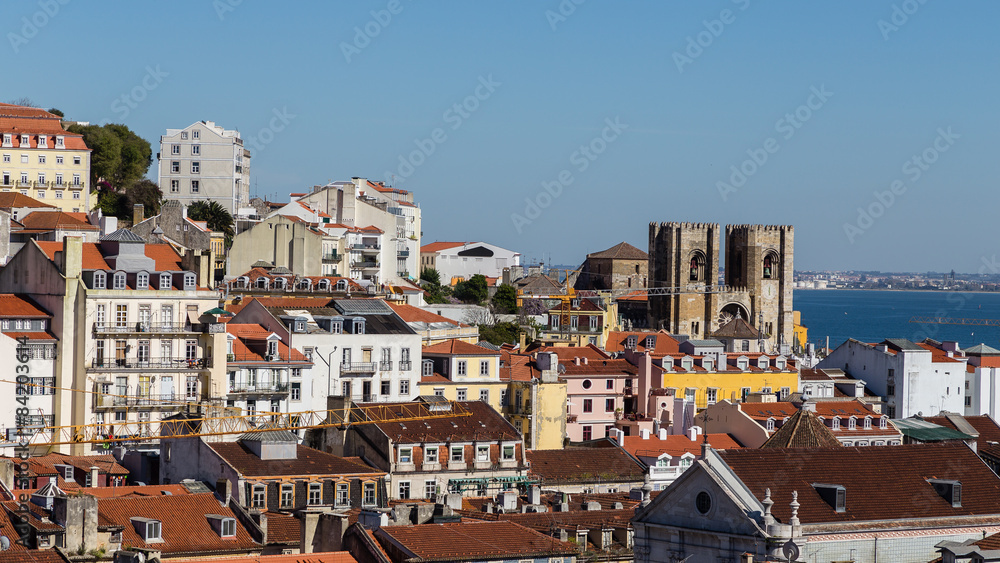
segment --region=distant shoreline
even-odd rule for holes
[[[930,293],[954,293],[959,294],[963,293],[982,294],[995,294],[1000,295],[1000,291],[968,290],[939,290],[903,289],[866,288],[795,288],[794,288],[793,291],[872,291],[895,292]]]

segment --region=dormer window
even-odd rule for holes
[[[749,365],[749,359],[745,358],[739,358],[737,361],[737,368],[742,371],[746,371],[748,369]]]
[[[637,344],[637,336],[635,335],[631,335],[627,337],[626,344],[626,348],[634,350],[636,348]]]
[[[267,354],[270,360],[277,359],[278,353],[278,344],[277,340],[269,340],[267,343]]]
[[[262,276],[255,279],[255,287],[258,289],[268,289],[268,278]]]
[[[928,479],[928,481],[934,488],[936,493],[953,506],[951,507],[960,508],[962,505],[962,485],[960,481],[954,480]]]
[[[328,279],[324,278],[319,281],[318,285],[318,289],[321,291],[328,291],[330,287],[330,283]]]
[[[300,333],[304,333],[306,330],[306,320],[297,319],[294,323],[294,332]]]
[[[162,542],[161,531],[161,521],[153,519],[138,517],[132,517],[131,521],[138,535],[142,538],[144,542],[149,543]]]
[[[644,347],[647,349],[654,349],[655,347],[656,341],[656,337],[651,335],[646,337],[644,343]]]
[[[20,146],[23,147],[29,147],[30,145],[30,140],[29,135],[23,134],[20,137]]]
[[[768,418],[766,422],[766,431],[771,432],[775,430],[775,419],[773,418]]]
[[[857,421],[856,417],[852,416],[851,416],[848,421],[848,429],[851,430],[855,430],[856,428],[856,421]]]
[[[207,517],[212,527],[220,537],[225,538],[235,537],[236,533],[236,522],[234,518],[226,516],[213,514],[208,514]]]
[[[311,286],[311,280],[307,279],[302,279],[298,284],[298,289],[301,290],[309,290]]]
[[[883,416],[879,418],[879,425],[880,429],[884,429],[887,428],[887,417]]]
[[[707,371],[712,371],[714,367],[714,363],[712,359],[710,358],[703,358],[702,361],[702,367]]]
[[[693,359],[689,357],[686,357],[681,360],[681,367],[685,370],[691,370],[693,366]]]
[[[779,370],[783,370],[785,369],[786,361],[780,358],[775,360],[775,367]]]
[[[122,290],[126,289],[126,274],[123,272],[116,272],[113,277],[113,289],[118,290]]]
[[[172,283],[172,277],[170,273],[160,273],[159,282],[159,290],[167,290],[171,289]]]
[[[56,136],[55,147],[58,148],[65,148],[64,140],[64,136]]]
[[[832,420],[832,429],[835,430],[839,430],[840,428],[840,418],[835,416]]]
[[[821,498],[838,513],[846,512],[846,488],[839,485],[813,483],[812,485]]]
[[[422,360],[422,373],[421,371],[422,376],[428,377],[433,375],[433,361],[429,359]]]
[[[47,136],[45,135],[39,135],[38,148],[48,148],[47,140]]]
[[[354,318],[354,334],[365,334],[365,321],[364,317]]]
[[[93,281],[93,289],[106,289],[106,273],[101,271],[94,272]]]
[[[136,289],[140,289],[144,290],[149,288],[149,274],[145,272],[141,272],[137,274]]]
[[[866,416],[864,420],[864,429],[868,430],[872,428],[872,417],[868,416]]]
[[[275,289],[277,289],[281,290],[285,289],[286,283],[286,282],[285,278],[279,277],[274,280],[274,285]]]
[[[337,283],[336,287],[337,291],[343,292],[347,291],[347,281],[343,279],[342,279],[337,282]]]
[[[183,282],[184,290],[195,290],[196,286],[196,277],[194,273],[184,273]]]
[[[4,134],[3,137],[3,146],[6,147],[11,147],[12,145],[12,138],[11,134]]]

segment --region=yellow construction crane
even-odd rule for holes
[[[914,316],[908,321],[912,323],[941,324],[948,324],[974,326],[1000,326],[1000,319],[961,318],[937,317],[930,317]]]
[[[386,422],[404,422],[443,418],[471,416],[470,412],[459,402],[449,402],[448,406],[435,404],[433,408],[421,402],[385,404],[349,405],[339,409],[285,413],[265,412],[252,415],[238,414],[236,408],[177,402],[185,405],[188,411],[163,420],[159,420],[56,426],[32,426],[24,428],[24,434],[17,439],[25,440],[27,446],[42,447],[73,444],[109,444],[191,437],[222,436],[278,430],[303,430]],[[72,392],[114,397],[122,396],[69,388],[59,387]]]

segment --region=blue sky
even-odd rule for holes
[[[645,250],[649,221],[794,224],[798,269],[842,269],[994,271],[1000,245],[990,229],[1000,201],[997,84],[999,4],[984,1],[888,0],[809,2],[738,0],[691,2],[510,1],[416,2],[411,0],[287,3],[242,0],[90,3],[66,0],[0,3],[4,76],[0,101],[27,96],[40,106],[61,108],[71,120],[123,122],[155,145],[165,130],[207,119],[240,131],[250,142],[255,193],[281,201],[311,185],[358,176],[389,181],[414,192],[423,210],[425,240],[486,240],[553,263],[580,263],[586,254],[626,240]]]

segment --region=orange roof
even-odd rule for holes
[[[376,536],[387,536],[404,549],[404,559],[408,559],[408,552],[423,561],[447,560],[524,559],[536,556],[560,555],[573,556],[577,554],[577,547],[512,522],[504,521],[470,522],[400,526],[383,526],[376,532]]]
[[[469,242],[432,242],[421,247],[420,252],[423,253],[439,252],[440,251],[472,243]]]
[[[72,150],[89,150],[83,140],[82,135],[65,131],[61,125],[61,120],[59,116],[38,108],[8,104],[0,104],[0,131],[14,134],[14,142],[21,148],[39,148],[39,134],[47,135],[46,144],[42,147],[55,148],[55,136],[64,136],[64,148]],[[29,134],[29,142],[27,146],[20,146],[20,134]]]
[[[556,353],[561,363],[572,362],[576,357],[583,358],[590,360],[604,360],[612,358],[606,353],[595,345],[589,344],[587,346],[581,347],[551,346],[540,346],[528,350],[534,354],[545,352]]]
[[[962,362],[963,360],[948,356],[946,351],[927,343],[917,343],[917,345],[932,352],[932,362],[939,363],[958,362]]]
[[[608,337],[605,348],[609,352],[619,352],[627,349],[628,338],[631,336],[636,336],[636,345],[635,350],[638,352],[648,352],[655,356],[677,353],[679,353],[679,343],[667,332],[663,330],[659,331],[610,331]],[[646,339],[650,336],[655,336],[655,344],[653,350],[647,350],[645,346]]]
[[[657,457],[664,453],[674,457],[689,453],[696,456],[700,455],[702,444],[704,440],[704,435],[699,436],[697,440],[692,441],[685,435],[668,435],[665,440],[660,440],[656,435],[651,435],[648,439],[644,439],[640,436],[624,436],[621,447],[636,457]],[[743,447],[728,434],[722,433],[709,433],[708,438],[709,445],[715,450],[738,449]]]
[[[84,231],[100,231],[99,227],[78,219],[70,214],[57,211],[39,211],[28,214],[20,219],[20,223],[27,229],[43,229],[48,231],[58,229],[56,228]]]
[[[4,335],[13,339],[25,338],[30,341],[37,340],[57,340],[54,336],[44,332],[3,332]]]
[[[407,323],[414,322],[434,323],[441,322],[446,322],[456,326],[468,326],[453,320],[410,305],[386,301],[386,304],[391,308]]]
[[[495,351],[459,340],[452,339],[423,348],[422,352],[424,355],[431,354],[469,355],[472,356],[487,356],[485,355],[497,356],[501,355],[499,351]]]
[[[155,271],[182,271],[181,257],[170,244],[145,244],[145,255],[155,261]],[[98,243],[83,243],[83,251],[82,270],[111,270],[110,266],[105,260]],[[63,242],[43,241],[34,241],[50,260],[55,260],[55,253],[63,250]]]
[[[212,558],[211,562],[236,563],[357,563],[348,551],[340,552],[314,552],[306,554],[294,554],[284,555],[280,554],[270,555],[261,555]],[[273,515],[268,515],[268,530],[270,541]]]
[[[237,518],[236,535],[232,538],[222,538],[213,528],[206,515],[220,515],[224,517],[236,518],[231,507],[221,505],[211,492],[186,495],[168,495],[149,497],[106,498],[98,500],[98,524],[102,526],[122,526],[122,542],[133,546],[160,550],[163,554],[205,552],[244,552],[260,548]],[[132,523],[133,517],[142,517],[161,521],[161,542],[147,544],[136,531]]]
[[[0,294],[0,318],[49,318],[52,316],[43,310],[28,297],[11,294]]]
[[[30,197],[17,192],[12,191],[10,192],[0,192],[0,208],[4,209],[19,208],[50,208],[55,209],[56,207],[39,201]]]

